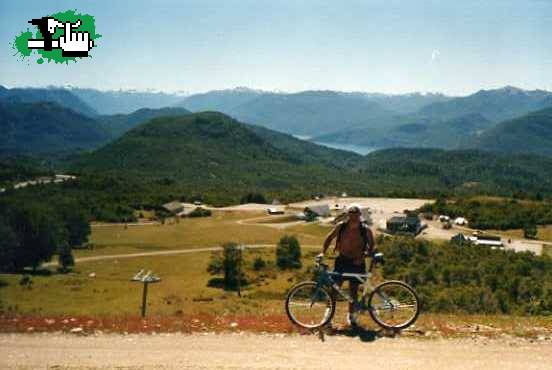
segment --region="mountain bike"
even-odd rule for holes
[[[322,257],[317,257],[315,261],[317,281],[306,281],[298,283],[291,288],[286,296],[285,307],[288,317],[294,324],[307,329],[314,329],[319,328],[331,322],[336,310],[336,298],[337,294],[353,305],[355,313],[359,319],[368,315],[383,328],[393,330],[402,330],[413,324],[416,320],[420,311],[419,299],[414,289],[404,282],[394,280],[386,281],[373,287],[370,281],[373,270],[378,263],[383,263],[383,253],[374,253],[371,259],[370,266],[366,274],[344,273],[329,271],[329,266],[322,262]],[[360,298],[355,301],[350,295],[337,285],[336,280],[344,278],[355,279],[360,282],[359,291]]]

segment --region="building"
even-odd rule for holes
[[[162,207],[169,212],[176,215],[184,210],[184,207],[181,202],[177,201],[173,201],[162,205]]]
[[[421,232],[422,228],[423,228],[420,220],[418,216],[411,215],[409,216],[394,216],[387,220],[386,224],[386,228],[387,232],[393,234],[397,234],[416,235]]]
[[[458,225],[467,225],[468,223],[468,221],[463,217],[457,217],[454,221],[455,224]]]
[[[492,247],[499,248],[504,246],[501,240],[500,236],[477,234],[473,236],[466,236],[460,233],[451,238],[451,242],[460,245],[467,245],[465,244],[474,245],[479,245]]]
[[[322,204],[318,205],[313,205],[305,207],[303,212],[306,214],[311,213],[318,217],[328,217],[331,215],[330,212],[330,208],[328,204]]]
[[[280,208],[274,207],[270,207],[268,208],[267,209],[267,213],[271,215],[275,215],[284,214],[284,210]]]

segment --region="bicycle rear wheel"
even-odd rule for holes
[[[316,282],[309,281],[300,283],[291,288],[287,295],[285,305],[287,316],[295,324],[304,328],[311,329],[318,328],[323,326],[330,322],[334,315],[336,306],[335,301],[326,288],[318,286]]]
[[[379,325],[387,329],[403,329],[413,324],[416,320],[419,314],[420,308],[419,299],[414,289],[405,283],[400,281],[387,281],[377,286],[370,295],[368,303],[369,312],[373,320]]]

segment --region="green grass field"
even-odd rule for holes
[[[33,284],[31,290],[19,286],[20,274],[4,274],[1,279],[9,285],[1,288],[3,308],[19,313],[103,315],[137,313],[140,303],[141,285],[129,280],[141,268],[151,269],[162,277],[162,283],[151,286],[149,302],[152,314],[174,314],[178,312],[188,313],[205,311],[219,313],[226,311],[246,312],[260,308],[272,310],[280,306],[287,287],[300,272],[279,272],[274,268],[275,253],[273,247],[265,250],[248,250],[245,254],[247,266],[251,267],[255,257],[260,256],[270,263],[267,269],[258,273],[250,271],[252,278],[260,282],[245,288],[244,299],[237,299],[235,293],[207,287],[207,282],[211,277],[206,270],[212,252],[203,252],[180,255],[142,257],[83,262],[76,265],[73,272],[65,275],[56,273],[53,266],[49,268],[53,274],[49,276],[32,275]],[[152,226],[132,226],[116,225],[101,227],[93,227],[90,241],[95,249],[75,251],[75,258],[96,256],[219,246],[230,241],[248,244],[264,244],[275,245],[284,234],[296,235],[302,245],[321,246],[329,228],[313,224],[300,225],[284,230],[261,225],[239,224],[235,221],[250,218],[257,218],[265,213],[249,212],[214,212],[212,217],[202,218],[185,218],[176,223]],[[312,257],[319,249],[304,249],[305,266],[312,263]],[[96,278],[88,277],[95,272]]]
[[[212,252],[197,252],[188,254],[111,259],[77,263],[72,273],[58,274],[53,266],[49,267],[52,275],[31,275],[31,288],[20,286],[21,274],[0,274],[0,312],[16,315],[36,315],[115,316],[136,315],[140,312],[142,284],[129,281],[137,271],[143,268],[152,270],[163,279],[160,283],[150,285],[148,299],[148,316],[209,315],[213,316],[242,315],[253,317],[265,315],[279,315],[284,317],[284,298],[287,291],[295,282],[309,278],[307,268],[313,264],[313,257],[320,250],[303,248],[303,269],[291,271],[280,271],[274,266],[275,252],[274,248],[244,251],[245,270],[252,284],[244,287],[242,299],[235,292],[207,286],[208,281],[213,277],[206,272]],[[93,228],[91,242],[97,246],[94,250],[76,251],[76,257],[217,246],[229,241],[253,244],[275,244],[283,234],[295,234],[303,245],[320,246],[329,228],[314,224],[296,225],[285,230],[259,225],[240,225],[235,221],[246,218],[260,217],[257,213],[248,212],[216,213],[210,218],[182,219],[179,223],[161,226],[136,226],[125,228],[121,225]],[[448,315],[423,313],[416,327],[426,330],[469,330],[473,323],[501,328],[515,334],[524,335],[538,326],[552,332],[552,318],[540,317],[517,317],[498,315]],[[253,259],[260,256],[269,263],[266,268],[257,272],[252,269]],[[342,323],[347,310],[345,302],[339,302],[335,322]]]

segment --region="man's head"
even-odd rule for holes
[[[356,204],[350,204],[347,208],[347,212],[349,217],[349,221],[355,223],[360,223],[361,219],[361,213],[360,206]]]

